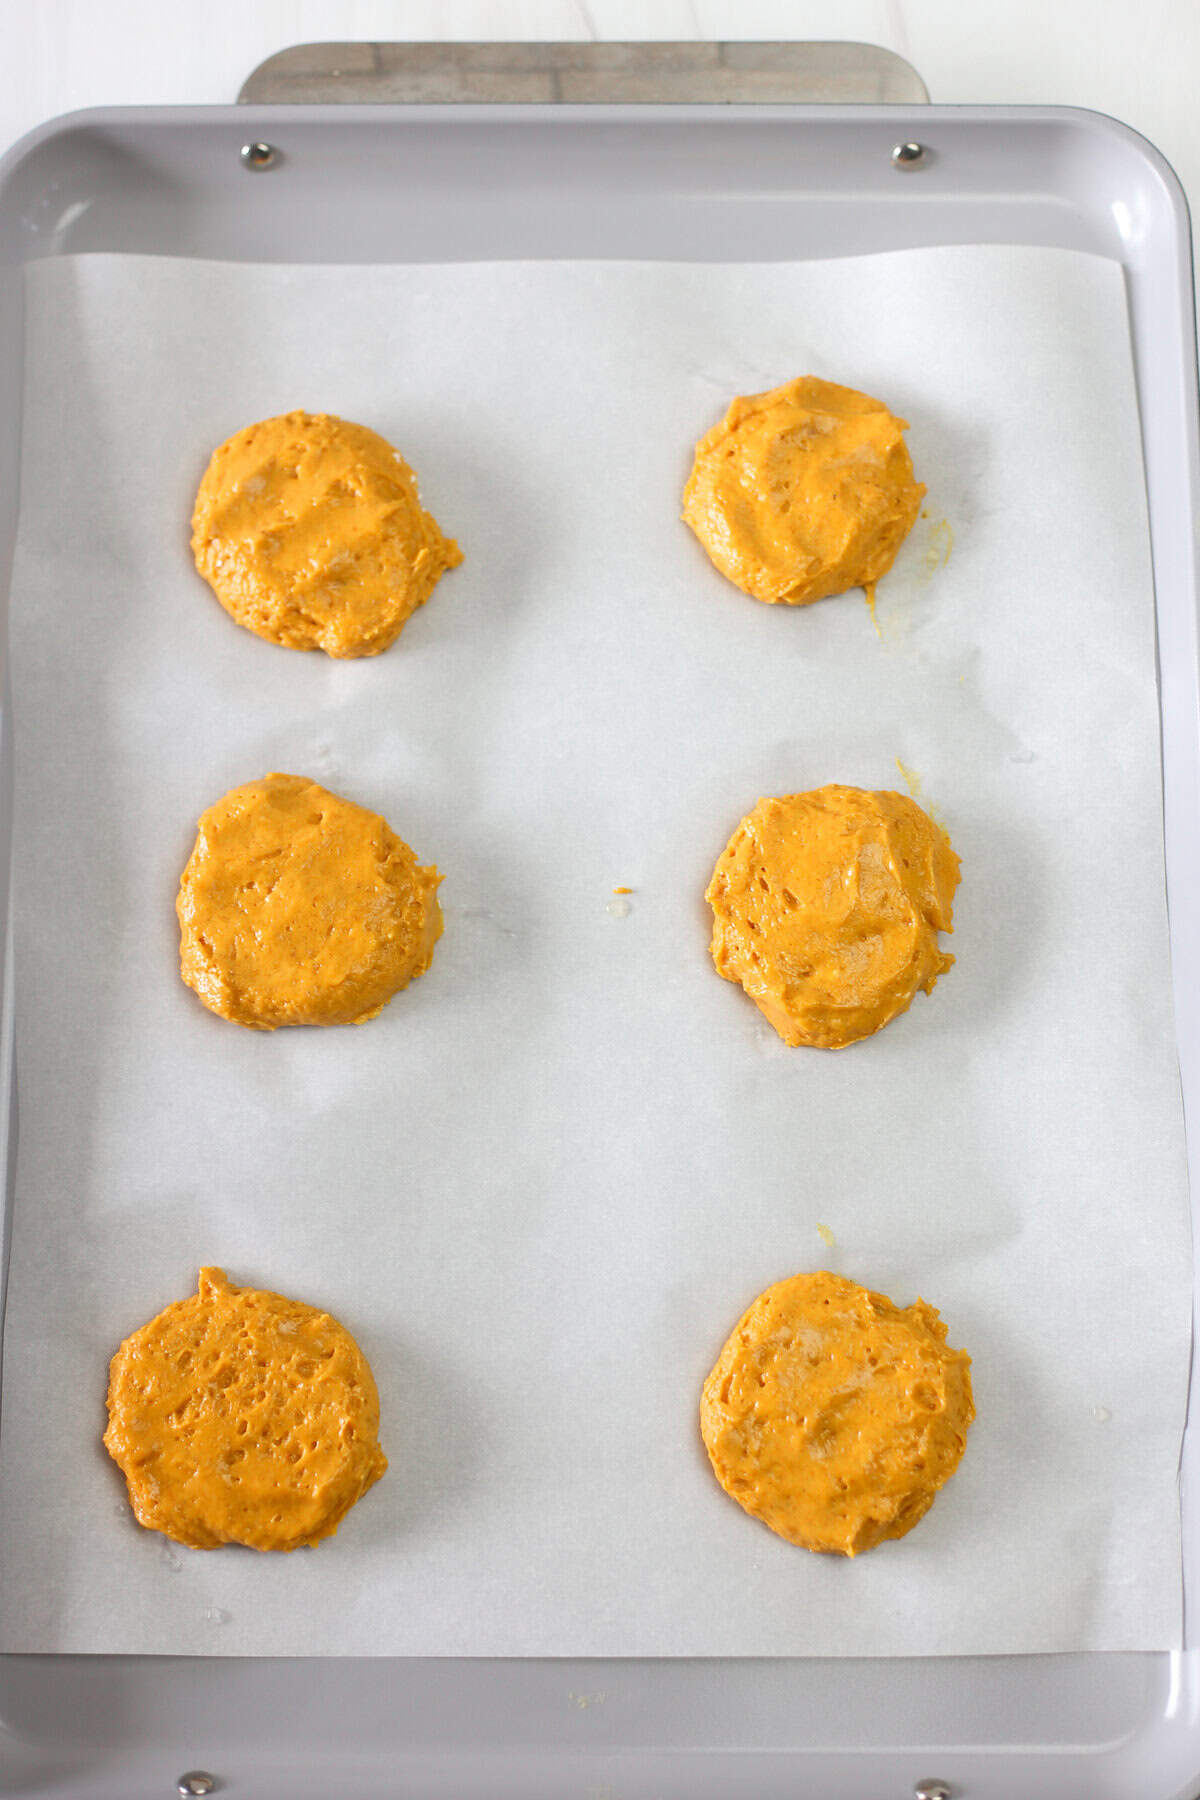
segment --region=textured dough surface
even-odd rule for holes
[[[378,1441],[379,1405],[369,1364],[348,1332],[325,1312],[271,1292],[233,1286],[220,1268],[203,1268],[196,1295],[171,1305],[123,1342],[111,1361],[105,1446],[126,1477],[131,1505],[140,1524],[197,1549],[235,1543],[261,1550],[291,1550],[332,1535],[347,1512],[388,1468]]]
[[[440,576],[463,560],[457,544],[443,535],[434,517],[421,508],[415,474],[397,451],[370,429],[327,415],[296,411],[247,426],[217,448],[201,481],[194,508],[192,546],[197,569],[233,619],[269,641],[295,649],[321,649],[335,658],[370,656],[389,648],[413,612],[427,600]]]
[[[952,931],[952,904],[959,877],[959,861],[945,832],[914,801],[899,793],[830,785],[809,792],[760,800],[735,831],[717,863],[706,895],[715,916],[710,950],[718,973],[741,986],[787,1044],[837,1049],[872,1034],[908,1008],[918,988],[929,992],[955,958],[939,950],[938,931]]]
[[[967,1353],[946,1348],[946,1328],[935,1309],[920,1300],[907,1309],[838,1275],[822,1272],[796,1275],[765,1290],[740,1319],[703,1387],[700,1428],[715,1475],[731,1498],[778,1534],[803,1548],[852,1556],[907,1533],[919,1521],[960,1462],[974,1411]]]
[[[854,390],[807,375],[761,394],[735,398],[723,419],[700,440],[684,494],[684,516],[718,570],[745,593],[765,602],[804,605],[861,584],[869,590],[888,570],[917,516],[926,488],[914,480],[912,463],[902,435],[906,425],[881,402]]]
[[[300,776],[273,773],[231,791],[202,815],[194,848],[182,876],[177,902],[181,936],[181,975],[208,1008],[222,1017],[252,1028],[360,1023],[376,1015],[395,994],[427,969],[442,928],[436,867],[424,867],[382,818]]]

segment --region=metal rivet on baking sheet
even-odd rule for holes
[[[264,142],[244,143],[239,154],[244,165],[254,171],[263,171],[269,169],[276,161],[277,153],[274,147]]]
[[[211,1795],[217,1788],[216,1778],[206,1771],[194,1770],[180,1776],[177,1783],[177,1791],[183,1800],[192,1800],[192,1797]]]
[[[901,170],[909,170],[919,167],[924,160],[926,152],[923,145],[913,140],[895,144],[891,152],[891,160],[894,167]]]
[[[931,1779],[918,1782],[913,1789],[913,1800],[951,1800],[952,1791],[946,1783],[938,1779]]]

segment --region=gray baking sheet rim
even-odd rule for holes
[[[1124,125],[1070,108],[836,107],[328,106],[95,110],[52,122],[22,140],[0,164],[0,585],[7,601],[18,501],[24,262],[93,250],[266,261],[364,262],[539,257],[772,260],[960,242],[1040,243],[1087,249],[1118,259],[1126,274],[1143,436],[1157,604],[1168,893],[1179,1055],[1191,1162],[1200,1156],[1200,663],[1200,436],[1190,235],[1183,191],[1162,156]],[[820,1793],[824,1800],[904,1800],[931,1783],[964,1800],[1193,1800],[1200,1788],[1200,1664],[1189,1599],[1200,1591],[1200,1433],[1188,1427],[1181,1456],[1186,1647],[1173,1654],[855,1660],[633,1661],[0,1657],[0,1792],[138,1800],[175,1795],[186,1771],[210,1771],[217,1791],[269,1800],[408,1794],[451,1800],[539,1800],[574,1795],[620,1800],[762,1800]],[[0,1027],[0,1120],[6,1165],[0,1280],[7,1278],[15,1117],[10,930],[5,929]],[[8,917],[12,773],[7,661],[0,724],[0,891]],[[239,153],[248,140],[277,149],[270,169],[248,170]],[[908,139],[927,146],[919,168],[896,169],[890,152]]]

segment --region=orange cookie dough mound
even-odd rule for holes
[[[197,1295],[172,1304],[124,1341],[111,1361],[105,1446],[126,1477],[131,1507],[142,1525],[194,1548],[208,1549],[232,1542],[261,1550],[292,1550],[332,1535],[345,1515],[388,1468],[378,1443],[379,1403],[369,1365],[347,1330],[325,1312],[274,1293],[232,1286],[219,1268],[203,1268]]]
[[[974,1414],[967,1353],[946,1348],[946,1329],[937,1311],[920,1300],[907,1309],[838,1275],[822,1272],[795,1276],[764,1291],[739,1321],[702,1389],[701,1431],[715,1475],[729,1496],[773,1531],[803,1548],[852,1556],[913,1529],[959,1464]]]
[[[740,823],[718,861],[706,895],[715,916],[710,950],[719,975],[742,986],[786,1044],[836,1049],[873,1034],[908,1008],[918,988],[928,992],[955,959],[939,949],[937,933],[952,930],[952,903],[959,879],[959,861],[947,836],[914,801],[899,793],[830,785],[804,794],[762,799]]]
[[[735,398],[722,421],[700,440],[684,495],[684,516],[718,570],[745,593],[765,602],[804,605],[859,585],[869,589],[888,570],[917,516],[926,488],[916,481],[902,433],[906,427],[882,402],[850,389],[808,375],[761,394]]]
[[[243,1025],[268,1030],[281,1026],[360,1023],[376,1015],[394,994],[427,969],[442,928],[436,867],[420,867],[413,852],[380,817],[300,776],[273,773],[231,791],[203,814],[178,893],[182,977],[210,1011]]]
[[[421,509],[415,475],[398,452],[372,430],[331,416],[296,411],[246,427],[216,449],[199,487],[194,510],[192,544],[197,569],[234,620],[271,642],[297,649],[321,649],[335,658],[371,656],[388,648],[446,570],[463,561],[456,542],[444,537],[432,515]]]

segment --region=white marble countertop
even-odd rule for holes
[[[63,111],[95,105],[232,102],[244,77],[264,58],[290,44],[323,39],[843,38],[875,43],[900,53],[918,69],[936,102],[1072,104],[1110,113],[1144,132],[1173,163],[1195,207],[1200,205],[1200,113],[1193,93],[1200,64],[1200,7],[1195,0],[1054,0],[873,0],[593,0],[252,0],[167,0],[39,0],[32,6],[9,1],[0,24],[0,146],[6,146],[32,126]]]

